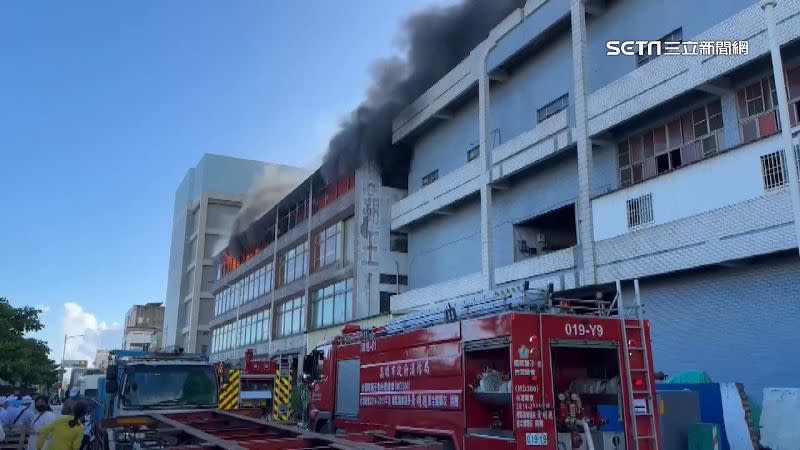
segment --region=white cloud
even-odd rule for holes
[[[66,302],[64,306],[62,325],[65,336],[80,336],[68,340],[66,346],[65,359],[86,359],[93,361],[97,349],[114,348],[121,344],[121,326],[116,321],[110,325],[104,321],[99,321],[95,315],[87,311],[80,305],[74,302]]]

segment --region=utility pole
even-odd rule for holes
[[[64,344],[62,354],[60,376],[59,384],[63,386],[64,382],[65,370],[64,364],[67,341],[70,339],[86,336],[84,334],[68,336],[66,333],[64,336]]]
[[[775,87],[778,100],[778,113],[782,137],[782,141],[787,168],[788,184],[792,206],[795,231],[798,249],[800,252],[800,192],[798,178],[798,168],[796,155],[793,147],[788,98],[780,49],[780,45],[777,39],[777,28],[775,14],[777,0],[761,0],[760,5],[764,12],[767,29],[768,43],[770,50]]]

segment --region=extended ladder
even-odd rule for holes
[[[655,400],[651,392],[652,381],[649,366],[649,356],[638,279],[634,279],[634,303],[629,306],[632,311],[627,311],[623,300],[620,280],[616,281],[616,303],[621,330],[623,345],[627,395],[633,445],[632,450],[660,450],[658,437],[656,433],[656,418],[654,408]],[[640,421],[640,417],[646,417],[648,426],[645,430]]]

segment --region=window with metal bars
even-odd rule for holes
[[[474,160],[478,158],[480,154],[480,146],[476,146],[471,148],[467,151],[467,162],[473,161]]]
[[[537,123],[539,123],[563,110],[568,107],[568,94],[565,94],[545,105],[537,110]]]
[[[654,215],[652,201],[652,194],[649,193],[632,199],[627,200],[626,204],[627,214],[628,228],[635,228],[651,222],[654,220]]]
[[[776,189],[785,185],[787,180],[785,157],[783,150],[779,150],[762,156],[760,158],[764,189],[768,191]]]
[[[439,170],[437,169],[422,177],[422,186],[425,186],[430,184],[438,180],[439,176]]]

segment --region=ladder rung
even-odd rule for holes
[[[646,390],[633,390],[633,394],[650,394],[650,392]]]
[[[628,350],[631,351],[643,351],[643,348],[641,347],[628,347]]]
[[[637,324],[629,325],[631,324],[626,324],[625,327],[627,329],[642,329],[640,328],[642,327]]]
[[[631,368],[630,371],[633,372],[647,372],[647,369],[641,368],[642,369],[635,368]]]
[[[656,436],[651,435],[648,435],[644,436],[638,436],[637,439],[652,439]]]

